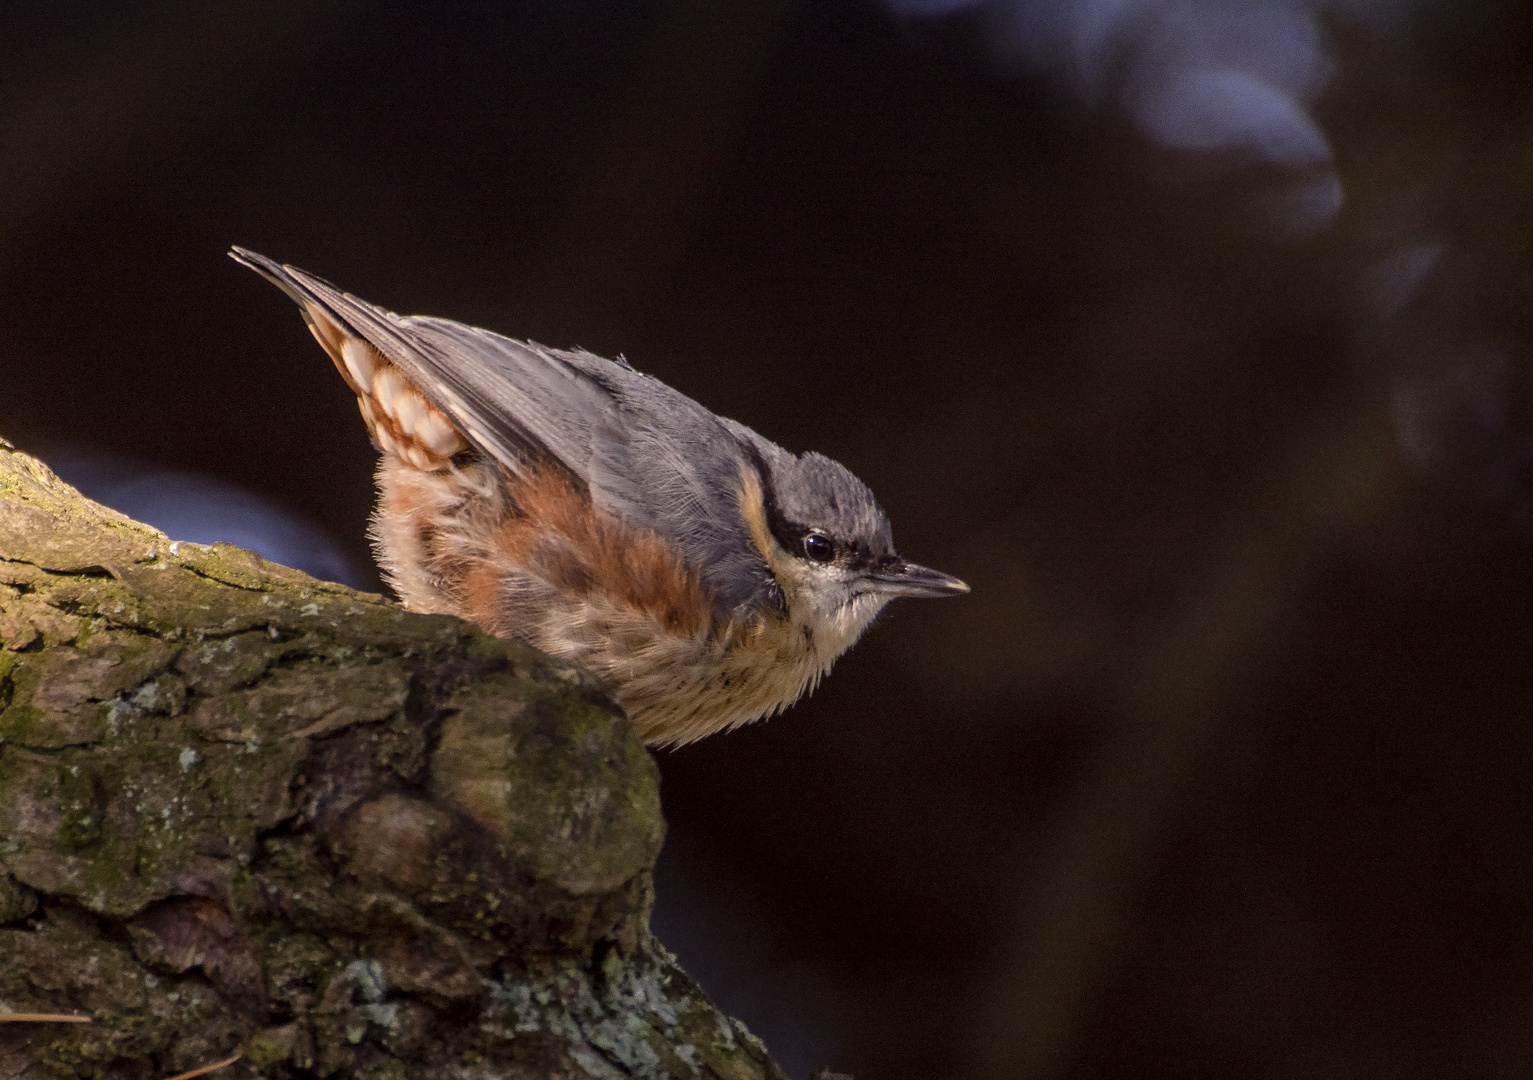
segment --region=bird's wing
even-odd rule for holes
[[[447,320],[421,317],[403,317],[340,290],[324,280],[295,267],[282,265],[249,250],[234,248],[232,255],[273,282],[298,303],[315,335],[340,365],[338,334],[360,337],[376,347],[430,402],[446,413],[469,441],[519,475],[548,463],[561,466],[583,482],[589,458],[590,422],[613,404],[611,390],[593,375],[593,362],[618,367],[591,354],[560,352]]]
[[[758,547],[746,517],[744,478],[750,474],[757,480],[756,500],[769,481],[757,467],[763,446],[770,453],[787,453],[741,426],[721,419],[695,402],[652,378],[628,372],[617,404],[592,429],[591,455],[586,476],[595,502],[622,519],[652,531],[679,547],[688,565],[697,570],[723,615],[738,618],[781,600],[774,575]]]
[[[760,604],[776,585],[740,511],[741,470],[755,468],[745,444],[784,453],[755,434],[726,422],[664,383],[588,352],[550,349],[444,319],[398,315],[339,290],[321,278],[238,247],[232,255],[273,282],[298,303],[316,336],[339,364],[340,334],[364,338],[400,370],[431,403],[448,415],[466,439],[519,475],[550,464],[563,468],[604,509],[637,528],[649,529],[678,547],[685,563],[699,573],[725,615]]]

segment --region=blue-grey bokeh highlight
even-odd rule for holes
[[[1195,156],[1216,175],[1234,176],[1241,170],[1260,170],[1264,180],[1249,202],[1275,234],[1293,240],[1315,239],[1337,220],[1347,199],[1331,141],[1316,114],[1344,62],[1336,43],[1338,30],[1366,43],[1401,69],[1411,61],[1411,34],[1433,0],[884,0],[890,11],[909,20],[967,14],[982,28],[984,43],[1002,69],[1042,74],[1084,108],[1120,111],[1144,138],[1169,150]],[[1399,448],[1409,466],[1432,482],[1507,511],[1525,525],[1533,521],[1533,444],[1513,410],[1516,363],[1501,351],[1471,347],[1442,358],[1429,372],[1390,377],[1389,407]],[[1389,338],[1432,282],[1449,247],[1404,225],[1399,235],[1366,253],[1354,284],[1353,329],[1363,353]]]
[[[1200,154],[1230,165],[1261,164],[1285,174],[1279,190],[1259,201],[1270,222],[1295,237],[1311,236],[1334,221],[1344,202],[1343,184],[1335,168],[1332,147],[1312,109],[1331,81],[1336,63],[1328,23],[1339,22],[1376,41],[1395,41],[1415,5],[1405,0],[885,0],[894,13],[910,17],[943,16],[965,11],[981,17],[988,45],[998,61],[1048,74],[1090,107],[1120,107],[1144,136],[1167,148]]]
[[[88,497],[158,529],[174,540],[204,544],[227,542],[256,552],[270,561],[298,569],[314,577],[363,589],[376,589],[376,582],[324,529],[286,507],[240,488],[198,473],[163,470],[82,448],[66,447],[47,450],[42,456],[60,476]]]

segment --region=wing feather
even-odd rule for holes
[[[735,615],[763,602],[775,583],[742,518],[738,502],[742,468],[756,468],[739,440],[748,438],[758,455],[788,455],[744,427],[721,419],[686,396],[628,366],[586,352],[551,349],[444,319],[399,315],[343,292],[319,277],[237,247],[232,255],[273,282],[299,304],[321,344],[336,357],[344,334],[365,338],[456,424],[469,441],[519,475],[552,463],[565,470],[601,507],[635,527],[651,530],[674,544],[710,590],[722,614]]]

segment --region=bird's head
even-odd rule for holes
[[[941,597],[969,593],[969,587],[960,579],[907,561],[894,551],[890,523],[869,488],[842,465],[816,452],[797,456],[782,452],[757,461],[766,482],[761,486],[759,523],[752,522],[752,531],[783,594],[788,614],[808,646],[828,663],[851,646],[888,601],[900,596]]]

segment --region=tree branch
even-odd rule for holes
[[[648,931],[653,866],[663,835],[656,767],[617,708],[583,673],[450,617],[411,615],[379,597],[318,581],[229,545],[181,544],[82,497],[38,462],[0,441],[0,1010],[90,1014],[93,1024],[0,1024],[0,1077],[163,1076],[243,1053],[221,1076],[783,1078],[759,1041],[715,1008]]]

